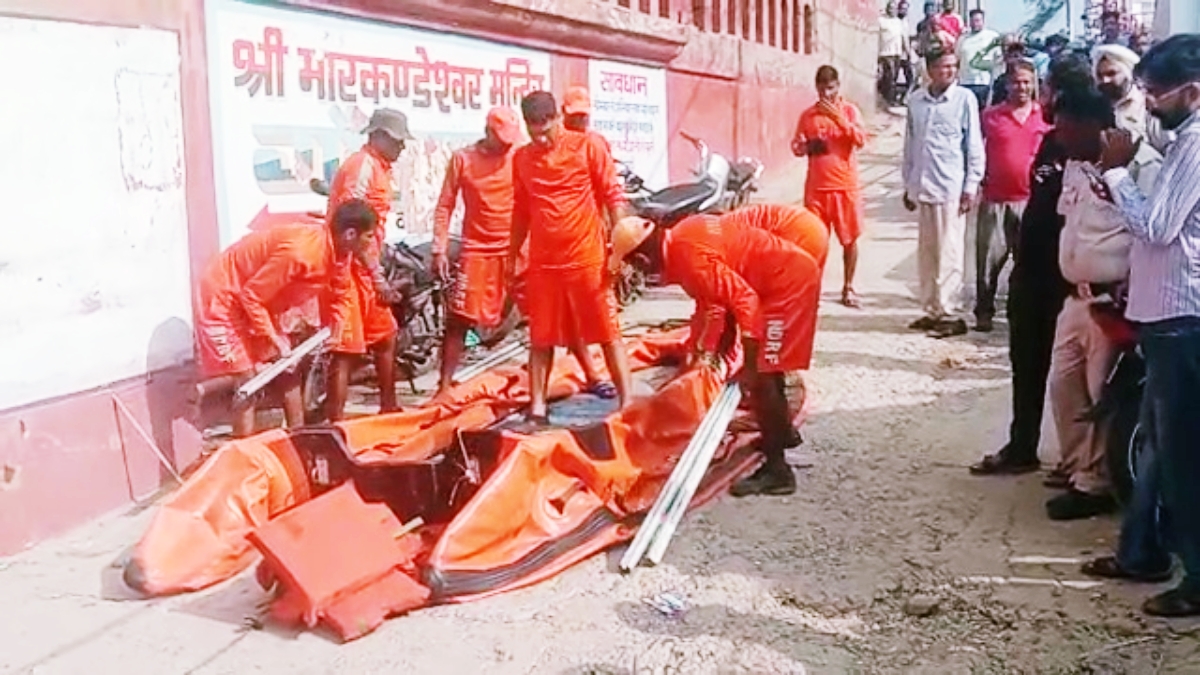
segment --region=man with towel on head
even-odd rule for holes
[[[1171,143],[1170,134],[1162,129],[1157,120],[1148,114],[1145,95],[1134,81],[1133,72],[1140,60],[1139,54],[1120,44],[1103,44],[1094,48],[1092,55],[1093,68],[1098,89],[1112,102],[1116,116],[1118,128],[1130,131],[1137,137],[1145,140],[1161,153]]]

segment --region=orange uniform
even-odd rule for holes
[[[812,212],[802,207],[785,205],[762,204],[737,209],[720,217],[722,222],[734,222],[764,231],[796,245],[806,252],[818,263],[818,267],[823,269],[827,258],[829,243],[829,232],[827,226]],[[704,334],[710,324],[715,327],[723,326],[726,320],[726,309],[720,305],[704,306],[698,301],[692,324],[692,335],[697,336]],[[814,322],[813,333],[815,333],[816,312],[812,312],[810,318]],[[713,351],[714,343],[704,344],[707,351]]]
[[[464,216],[458,274],[454,282],[449,304],[451,313],[477,326],[496,326],[502,318],[505,301],[506,263],[511,234],[513,203],[512,150],[500,155],[485,152],[477,145],[453,153],[434,215],[434,253],[447,254],[450,220],[461,192],[464,206]]]
[[[736,221],[767,232],[795,244],[807,252],[823,267],[826,261],[829,245],[829,229],[821,219],[808,209],[797,206],[769,204],[760,204],[737,209],[721,216],[722,221]]]
[[[536,348],[568,345],[579,339],[588,344],[613,342],[619,335],[616,303],[606,265],[607,249],[606,225],[600,207],[617,208],[625,201],[607,145],[595,134],[561,130],[553,147],[545,149],[531,143],[517,150],[513,162],[514,190],[514,228],[527,230],[529,247],[525,307],[529,321],[531,344]]]
[[[391,208],[392,198],[392,163],[371,147],[365,145],[361,150],[351,155],[339,168],[331,183],[327,211],[327,220],[331,219],[338,206],[352,199],[363,199],[374,209],[378,217],[378,224],[373,243],[363,255],[374,266],[379,265],[385,234],[386,220]],[[350,354],[363,354],[369,346],[390,338],[398,332],[398,324],[390,309],[379,297],[375,286],[374,271],[357,259],[352,266],[352,284],[345,289],[346,318],[335,327],[337,331],[331,342],[333,351]]]
[[[815,105],[804,111],[800,117],[794,137],[793,144],[808,145],[810,141],[822,141],[826,147],[820,154],[809,150],[807,175],[805,189],[805,205],[834,230],[842,246],[846,246],[856,241],[862,232],[862,211],[856,152],[866,144],[866,133],[862,125],[862,117],[856,106],[843,100],[838,102],[845,122],[836,120]]]
[[[811,362],[820,292],[820,267],[814,258],[796,245],[741,222],[723,220],[713,216],[691,216],[665,233],[663,245],[664,271],[668,281],[678,284],[697,301],[698,307],[720,306],[730,313],[742,334],[758,339],[761,345],[758,365],[760,372],[783,372],[808,368]],[[725,325],[707,321],[697,341],[713,350]]]
[[[232,245],[210,264],[199,284],[195,298],[197,343],[200,368],[205,377],[248,372],[257,364],[270,360],[276,353],[275,342],[279,335],[278,316],[314,297],[322,298],[327,320],[333,324],[340,322],[345,314],[345,289],[350,285],[348,261],[338,262],[329,229],[320,225],[301,224],[276,227],[251,233]]]

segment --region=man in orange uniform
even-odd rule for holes
[[[762,204],[737,209],[721,216],[721,222],[732,222],[762,230],[798,246],[817,261],[819,268],[823,269],[828,253],[829,229],[817,216],[803,207],[786,205]],[[691,328],[694,339],[703,334],[708,336],[710,343],[694,345],[699,352],[714,352],[722,331],[717,328],[709,329],[708,324],[719,328],[732,318],[722,306],[702,306],[698,300]],[[811,333],[815,336],[816,306],[808,317],[815,324]]]
[[[701,306],[719,306],[731,314],[740,333],[745,357],[740,378],[750,396],[762,435],[761,447],[767,461],[756,473],[734,485],[732,492],[736,497],[757,494],[786,495],[796,491],[795,478],[786,462],[784,451],[794,437],[789,417],[784,378],[787,372],[809,368],[814,343],[815,315],[819,301],[821,269],[817,261],[798,246],[745,223],[706,215],[688,217],[668,231],[628,219],[622,221],[613,237],[612,265],[628,254],[630,262],[649,273],[661,273],[669,283],[677,283]],[[709,322],[698,344],[710,344],[707,332],[724,330],[724,326]]]
[[[199,284],[196,296],[196,340],[200,370],[204,378],[235,376],[238,386],[253,375],[258,366],[291,353],[290,341],[278,330],[279,315],[315,296],[323,299],[323,313],[329,325],[336,327],[345,319],[345,302],[351,259],[369,246],[378,221],[375,212],[363,201],[353,200],[343,203],[332,215],[330,228],[312,224],[289,225],[253,232],[232,245],[210,264]],[[274,383],[283,393],[285,416],[288,428],[297,428],[305,422],[299,379],[295,373],[284,373]],[[251,405],[234,416],[233,435],[244,438],[254,432],[255,409]]]
[[[626,204],[607,145],[595,134],[563,130],[556,101],[549,92],[535,92],[522,99],[522,111],[532,143],[519,149],[513,158],[514,206],[510,261],[513,265],[528,237],[529,245],[526,297],[530,334],[531,419],[543,421],[547,414],[546,390],[555,348],[579,342],[586,345],[600,343],[622,406],[628,403],[631,390],[630,370],[617,319],[617,307],[606,262],[607,238]]]
[[[381,108],[374,112],[365,131],[369,139],[361,150],[351,155],[339,168],[331,183],[328,212],[332,214],[340,204],[353,199],[363,199],[374,209],[378,219],[373,243],[354,263],[352,271],[353,283],[347,291],[347,318],[331,341],[332,358],[327,395],[327,416],[331,422],[342,419],[348,394],[350,374],[358,358],[369,350],[373,353],[378,383],[381,413],[398,410],[395,388],[395,339],[399,326],[385,299],[390,293],[380,267],[386,222],[393,201],[392,165],[404,149],[407,141],[413,140],[405,114],[396,110]]]
[[[563,126],[570,130],[587,133],[590,129],[590,117],[592,105],[589,92],[586,87],[577,85],[569,88],[565,92],[562,106],[563,120]],[[607,146],[607,139],[604,140]]]
[[[605,137],[599,133],[590,131],[590,117],[592,105],[588,88],[581,86],[572,86],[565,92],[562,105],[563,127],[572,131],[593,134],[611,152],[611,147]],[[601,398],[608,399],[616,397],[617,393],[614,384],[602,379],[591,358],[587,345],[577,339],[567,347],[579,363],[587,381],[588,392]]]
[[[842,304],[856,308],[861,306],[853,284],[858,258],[857,241],[862,232],[862,211],[856,158],[855,153],[865,145],[866,137],[861,114],[855,106],[841,97],[838,71],[830,66],[820,66],[815,77],[820,101],[801,114],[792,143],[793,153],[797,156],[807,156],[809,164],[805,188],[804,204],[832,228],[843,248],[844,276]]]
[[[506,303],[507,255],[511,237],[513,193],[512,172],[513,145],[521,138],[517,114],[508,107],[497,107],[488,112],[484,138],[473,145],[455,152],[452,156],[434,215],[433,262],[435,274],[447,281],[451,272],[448,254],[450,220],[461,192],[464,206],[464,216],[457,273],[452,283],[442,348],[441,374],[438,395],[451,386],[454,373],[461,359],[466,333],[471,326],[496,326],[502,319]]]
[[[736,221],[767,232],[799,246],[817,261],[819,265],[823,268],[827,258],[829,246],[829,229],[823,220],[810,210],[800,206],[772,204],[758,204],[733,210],[721,216],[723,221]]]

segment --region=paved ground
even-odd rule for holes
[[[1200,672],[1199,623],[1146,621],[1135,608],[1150,590],[1112,583],[1079,590],[1075,559],[1109,549],[1116,529],[1114,519],[1055,525],[1045,519],[1042,504],[1049,495],[1037,476],[988,481],[969,478],[965,466],[1002,442],[1007,421],[1008,381],[1005,332],[938,343],[903,329],[914,316],[915,228],[898,204],[895,156],[900,136],[894,126],[881,129],[863,167],[871,226],[864,248],[860,286],[867,308],[856,313],[834,304],[841,274],[836,251],[831,257],[815,368],[808,376],[815,412],[797,461],[801,491],[789,499],[722,500],[686,521],[663,566],[623,577],[614,572],[616,555],[601,555],[536,588],[469,605],[437,608],[394,620],[361,641],[340,647],[320,634],[246,628],[246,618],[258,615],[264,596],[251,578],[240,578],[202,594],[154,601],[129,600],[111,563],[141,533],[151,511],[116,514],[0,564],[0,672],[77,673],[534,673],[1063,672]],[[678,619],[662,618],[640,601],[667,589],[686,598],[690,609]],[[632,309],[633,316],[686,315],[687,303],[658,294]],[[1009,580],[1007,584],[972,582],[971,576]],[[928,617],[913,616],[920,604],[933,609]],[[1029,555],[1062,560],[1030,564]],[[1056,453],[1051,435],[1044,456]]]

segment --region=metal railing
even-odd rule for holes
[[[711,33],[730,35],[793,53],[813,53],[816,45],[814,0],[602,0],[636,12],[671,20]]]

